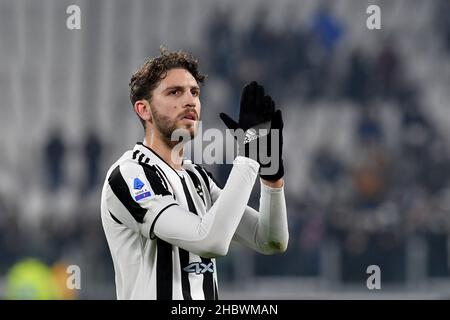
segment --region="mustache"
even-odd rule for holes
[[[195,109],[191,109],[193,110],[190,110],[180,113],[179,118],[181,119],[190,114],[195,114],[195,120],[199,120],[199,116],[196,110]]]

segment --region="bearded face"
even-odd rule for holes
[[[153,91],[150,106],[152,117],[151,122],[156,130],[158,130],[163,138],[167,141],[178,141],[173,139],[173,135],[176,130],[181,130],[184,136],[194,138],[197,132],[200,115],[201,105],[199,97],[200,93],[200,89],[195,79],[190,72],[184,69],[172,69],[168,71],[166,76]]]

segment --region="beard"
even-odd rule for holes
[[[180,142],[184,138],[193,139],[197,132],[197,124],[189,125],[188,127],[184,126],[177,126],[177,122],[181,120],[179,116],[173,119],[160,113],[150,104],[151,113],[152,113],[153,122],[155,126],[169,145]]]

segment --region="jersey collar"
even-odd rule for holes
[[[141,142],[137,142],[133,150],[134,153],[137,150],[144,154],[145,156],[149,158],[154,162],[158,163],[158,164],[163,166],[168,169],[171,170],[179,176],[180,176],[180,173],[179,173],[173,168],[151,148],[145,145]],[[182,167],[184,165],[185,161],[185,159],[183,159],[182,163]]]

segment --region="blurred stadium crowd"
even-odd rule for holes
[[[0,30],[18,14],[23,20],[13,35],[0,34],[0,67],[1,139],[4,150],[0,155],[0,278],[0,297],[5,297],[11,285],[8,275],[11,266],[27,257],[35,257],[49,265],[76,264],[82,269],[82,286],[78,298],[114,298],[113,267],[101,225],[99,203],[102,180],[111,162],[142,137],[142,130],[128,102],[127,84],[132,71],[148,56],[156,54],[161,43],[173,50],[186,49],[198,57],[208,77],[203,93],[203,126],[223,128],[217,115],[221,111],[237,115],[241,88],[247,82],[255,79],[264,84],[285,116],[286,195],[290,228],[289,250],[282,256],[262,256],[238,247],[221,260],[219,272],[224,290],[264,279],[315,278],[340,287],[350,284],[365,287],[366,267],[373,264],[380,265],[383,283],[407,287],[424,285],[435,279],[449,281],[450,176],[450,2],[446,0],[420,1],[364,1],[350,0],[328,1],[251,1],[239,8],[238,1],[208,4],[198,1],[79,1],[83,16],[83,26],[77,35],[54,27],[64,22],[66,1],[14,1],[0,0]],[[370,31],[365,26],[367,4],[379,4],[382,14],[382,30]],[[230,165],[208,167],[220,182],[225,183]],[[259,195],[257,186],[250,203],[257,208]],[[50,26],[36,31],[48,13]],[[134,21],[148,16],[141,27]],[[268,297],[279,297],[276,288]],[[179,29],[190,20],[185,30]]]

